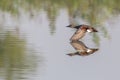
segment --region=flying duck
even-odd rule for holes
[[[80,39],[85,36],[85,33],[88,32],[98,32],[96,29],[87,25],[80,25],[75,27],[73,27],[77,29],[76,31],[70,39],[70,41],[76,41]],[[80,28],[78,28],[78,27],[79,27]]]

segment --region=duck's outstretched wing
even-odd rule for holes
[[[81,29],[79,28],[73,35],[70,39],[70,41],[77,41],[83,37],[85,36],[86,30],[87,29]]]

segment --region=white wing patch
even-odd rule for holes
[[[87,51],[88,53],[92,51],[91,49],[87,49]]]
[[[88,33],[93,32],[91,30],[87,29],[87,32],[90,32]]]

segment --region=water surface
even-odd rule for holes
[[[120,4],[116,2],[116,0],[112,3],[106,2],[97,2],[90,0],[90,3],[82,0],[78,1],[78,3],[70,1],[68,4],[62,1],[58,2],[50,0],[45,2],[41,0],[39,0],[43,3],[39,3],[35,1],[32,2],[27,0],[22,2],[16,0],[16,2],[13,1],[14,7],[12,6],[8,8],[11,4],[10,5],[9,1],[4,3],[7,7],[1,6],[0,18],[0,72],[1,70],[0,76],[0,80],[81,80],[107,80],[120,79],[119,74],[120,74],[119,67],[120,67],[119,60],[119,39],[120,41],[119,34],[120,30],[119,28],[120,22],[119,24],[120,19],[119,8],[113,4]],[[65,54],[67,54],[71,52],[75,52],[75,50],[70,44],[70,40],[69,40],[75,31],[75,29],[64,27],[71,23],[82,24],[88,24],[94,26],[99,32],[95,34],[93,33],[87,33],[82,41],[88,46],[95,48],[99,48],[99,51],[95,52],[95,53],[88,56],[75,56],[71,57]],[[85,6],[79,9],[80,1],[86,5],[80,5],[81,6]],[[21,3],[24,3],[21,8],[20,5]],[[110,5],[114,6],[109,9]],[[102,4],[102,3],[104,3],[104,8]],[[50,5],[55,4],[52,6],[47,6]],[[101,13],[97,13],[101,10]],[[32,7],[28,6],[31,5]]]

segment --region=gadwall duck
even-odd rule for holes
[[[88,32],[98,32],[96,29],[87,25],[80,25],[78,29],[77,27],[77,30],[73,35],[70,40],[73,41],[79,40],[80,39],[85,36],[85,33]]]

